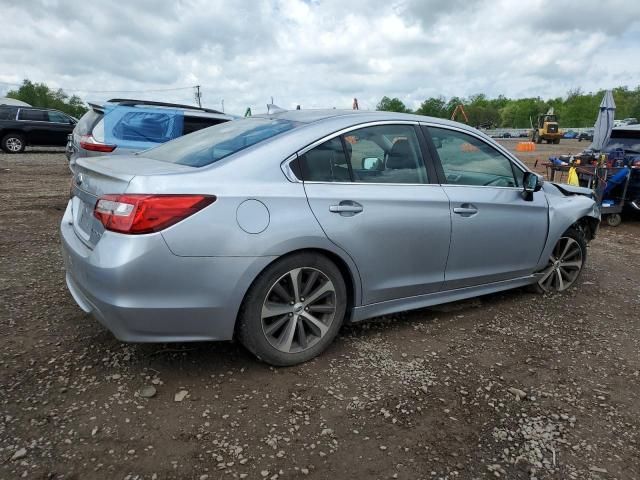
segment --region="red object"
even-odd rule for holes
[[[91,135],[83,135],[80,139],[80,145],[83,149],[92,151],[105,152],[112,152],[118,145],[106,144],[98,141]]]
[[[142,234],[160,231],[185,219],[211,204],[216,200],[216,196],[200,195],[160,195],[138,194],[122,194],[118,195],[105,195],[99,198],[94,208],[94,216],[100,220],[105,229],[120,233],[133,234]]]

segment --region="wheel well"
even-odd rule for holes
[[[591,241],[595,237],[600,221],[597,219],[589,216],[585,216],[580,219],[571,226],[582,232],[587,242]]]
[[[19,130],[12,129],[8,129],[6,130],[2,130],[0,133],[0,140],[2,140],[6,135],[11,134],[17,134],[21,136],[26,142],[26,137],[25,133]]]
[[[268,264],[258,273],[245,293],[242,302],[243,305],[247,296],[255,282],[265,270],[275,263],[289,256],[301,253],[316,253],[324,256],[333,262],[339,270],[345,282],[347,293],[347,305],[344,322],[348,323],[351,315],[351,311],[355,301],[355,278],[346,262],[339,256],[331,251],[318,248],[306,248],[292,251],[280,256]],[[236,330],[239,322],[236,319],[234,331]],[[239,309],[238,315],[241,313]]]

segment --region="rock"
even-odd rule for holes
[[[181,402],[187,397],[188,393],[188,391],[186,390],[181,390],[175,394],[174,399],[175,402]]]
[[[199,480],[208,480],[209,476],[208,474],[204,474],[199,477]]]
[[[26,448],[20,448],[15,452],[11,458],[11,461],[13,461],[21,459],[25,457],[27,453],[27,452]]]
[[[606,469],[594,466],[592,466],[588,469],[591,471],[599,473],[607,473],[607,471]]]
[[[92,429],[91,434],[92,437],[96,435],[99,429],[97,426]]]
[[[267,470],[262,470],[261,473],[262,477],[267,477],[269,475],[269,471]]]
[[[428,389],[426,385],[425,387],[424,385],[420,387],[420,389],[423,393],[427,394],[428,393]]]
[[[326,428],[322,430],[321,435],[323,436],[327,435],[331,435],[333,434],[333,430],[329,428]]]
[[[143,397],[144,398],[151,398],[155,396],[157,392],[156,388],[154,386],[150,385],[144,387],[139,390],[139,396]]]
[[[121,374],[116,373],[111,376],[112,379],[117,380],[121,379]]]
[[[521,400],[526,398],[528,394],[524,391],[520,389],[513,387],[511,387],[507,390],[516,397],[516,400]]]
[[[309,474],[309,470],[307,468],[303,468],[302,467],[301,472],[303,475],[307,475]]]

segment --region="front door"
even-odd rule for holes
[[[435,173],[429,174],[421,152],[419,137],[420,133],[413,124],[387,124],[356,129],[327,141],[306,152],[297,159],[311,209],[329,239],[349,254],[357,266],[362,281],[363,305],[439,291],[442,286],[450,239],[450,218],[449,201],[442,187],[428,182],[435,181]]]
[[[429,132],[439,158],[444,189],[450,201],[452,225],[451,245],[445,276],[444,289],[448,290],[500,281],[530,275],[535,269],[545,244],[548,231],[548,207],[544,192],[535,192],[530,202],[522,197],[522,181],[525,171],[492,146],[479,138],[457,130],[429,127]]]

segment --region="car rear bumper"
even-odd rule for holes
[[[94,317],[120,340],[130,342],[158,342],[228,340],[232,338],[238,309],[245,293],[255,275],[271,261],[272,257],[179,257],[171,253],[160,234],[129,236],[106,231],[93,250],[83,243],[74,232],[70,205],[61,222],[61,237],[67,284],[71,294],[80,308]]]

